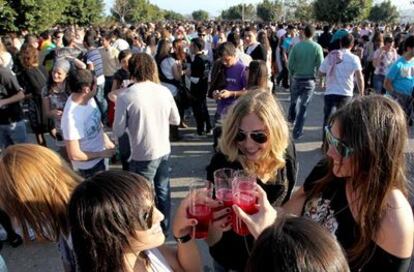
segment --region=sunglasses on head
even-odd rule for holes
[[[251,132],[247,134],[245,132],[241,131],[239,131],[236,135],[235,140],[239,142],[245,141],[246,140],[248,136],[254,141],[257,143],[262,144],[267,142],[268,138],[267,134],[264,132]]]
[[[325,129],[325,138],[328,144],[334,148],[337,154],[338,154],[344,158],[345,159],[349,157],[353,152],[354,151],[353,148],[352,148],[348,146],[342,141],[341,140],[334,137],[331,131],[331,127],[329,126],[325,126],[324,131]]]
[[[150,207],[144,212],[142,214],[139,218],[140,222],[140,224],[143,228],[145,230],[151,229],[153,222],[154,204],[152,204],[151,207]]]

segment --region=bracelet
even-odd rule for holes
[[[181,237],[177,237],[173,236],[175,240],[177,243],[178,244],[182,244],[186,243],[192,239],[192,238],[191,234],[186,234],[188,235],[185,235]]]

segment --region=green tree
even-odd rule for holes
[[[72,25],[74,24],[81,25],[89,25],[95,23],[102,18],[103,11],[104,9],[104,5],[103,0],[69,0],[68,4],[62,15],[61,23]]]
[[[17,14],[15,11],[9,4],[6,0],[0,0],[0,28],[1,32],[10,31],[14,31],[18,30],[18,29],[14,23]]]
[[[120,21],[121,23],[125,23],[126,22],[126,18],[130,15],[132,11],[130,1],[128,0],[116,0],[113,5],[111,9],[111,13],[113,17]]]
[[[192,18],[195,20],[200,21],[207,20],[209,17],[209,15],[207,11],[203,10],[197,10],[192,12]]]
[[[6,15],[8,15],[10,19],[15,19],[8,24],[13,24],[17,28],[26,28],[32,32],[40,32],[49,28],[59,22],[62,13],[65,9],[68,3],[68,0],[62,0],[58,1],[52,0],[6,0],[5,3],[7,3],[5,10],[7,11]]]
[[[171,10],[165,10],[164,13],[164,18],[167,20],[175,21],[184,20],[185,18],[185,16],[181,14]]]
[[[239,20],[243,19],[243,4],[238,4],[240,5],[235,5],[221,12],[221,18],[227,20]],[[249,20],[254,19],[255,15],[255,6],[252,4],[247,4],[249,5],[244,5],[244,19],[248,19]]]
[[[392,2],[388,0],[383,2],[382,2],[373,6],[369,14],[368,19],[375,22],[384,22],[388,23],[395,22],[399,17],[399,13],[396,6],[391,3]]]
[[[276,20],[280,18],[282,14],[282,5],[281,1],[277,0],[273,1],[265,0],[257,5],[257,16],[261,18],[264,21],[272,21]]]
[[[337,23],[339,22],[343,23],[347,22],[358,21],[367,17],[372,6],[372,0],[315,0],[314,5],[314,11],[316,19],[322,21],[333,23]]]
[[[301,21],[306,22],[314,19],[314,14],[313,3],[308,0],[297,0],[299,1],[294,1],[294,5],[293,6],[292,5],[294,18]]]
[[[151,3],[147,0],[116,0],[111,10],[112,15],[118,20],[123,23],[126,22],[135,23],[139,22],[156,21],[162,20],[164,18],[164,14],[162,10],[157,6]]]

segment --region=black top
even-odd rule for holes
[[[43,90],[47,84],[48,80],[48,77],[47,72],[43,66],[38,66],[40,67],[32,68],[24,68],[19,78],[19,81],[26,91],[26,92],[39,97],[41,96]]]
[[[199,79],[198,83],[193,83],[192,81],[190,89],[192,95],[197,98],[202,98],[206,97],[208,86],[208,81],[209,63],[207,58],[208,57],[203,54],[199,54],[195,55],[194,60],[191,64],[191,77],[197,78]]]
[[[128,80],[130,79],[130,75],[129,71],[126,70],[122,68],[116,71],[114,75],[114,79],[119,81],[121,85],[124,80]]]
[[[22,87],[19,84],[16,78],[9,69],[0,66],[0,99],[4,99],[9,98],[15,95],[20,91],[23,91]],[[0,108],[0,125],[6,125],[23,120],[23,113],[21,109],[20,102],[18,102],[11,104],[7,105]]]
[[[251,51],[249,55],[251,56],[253,60],[261,60],[265,61],[267,60],[267,56],[266,51],[262,44],[258,43],[256,47],[253,51]],[[245,53],[247,53],[248,49],[249,48],[246,48]]]
[[[350,249],[357,238],[357,224],[353,217],[347,201],[345,187],[346,183],[343,178],[334,178],[328,186],[318,198],[308,198],[305,202],[302,215],[307,217],[319,223],[329,231],[336,236],[338,241],[346,251]],[[409,270],[410,258],[405,259],[399,258],[387,252],[373,241],[366,252],[369,257],[366,260],[353,262],[349,264],[352,271],[376,271],[399,272],[405,272]],[[326,175],[329,167],[326,159],[322,159],[315,167],[307,178],[304,184],[304,188],[305,192],[310,192],[316,182]]]
[[[243,237],[238,235],[231,230],[224,233],[220,241],[211,247],[210,248],[210,253],[214,260],[227,269],[230,269],[243,272],[255,239],[250,235]],[[297,170],[295,145],[291,142],[286,151],[285,157],[286,161],[286,166],[282,169],[277,170],[276,182],[265,184],[258,178],[257,182],[265,191],[270,202],[275,206],[279,206],[288,201],[296,182],[296,176]],[[225,155],[219,152],[213,155],[210,163],[207,167],[207,179],[214,182],[213,174],[215,170],[222,168],[231,168],[237,170],[243,169],[241,164],[237,161],[233,162],[228,161]]]

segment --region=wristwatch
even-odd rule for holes
[[[178,244],[182,244],[186,243],[192,239],[192,238],[191,234],[186,234],[188,235],[185,235],[181,237],[175,237],[174,235],[174,238],[177,243]]]

